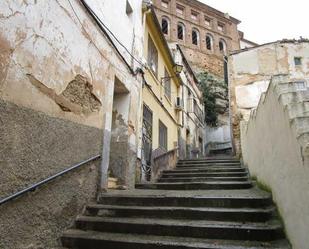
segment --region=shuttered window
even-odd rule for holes
[[[159,147],[163,149],[167,150],[167,128],[159,119]]]
[[[170,100],[171,100],[171,78],[168,77],[170,77],[165,67],[164,79],[165,77],[164,82],[164,93],[166,97]]]
[[[150,35],[148,37],[148,56],[147,61],[150,68],[157,78],[158,70],[158,52]]]

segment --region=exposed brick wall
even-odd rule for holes
[[[176,42],[182,45],[184,51],[187,58],[192,64],[195,69],[206,69],[217,76],[223,77],[223,55],[219,48],[219,42],[221,38],[226,42],[227,52],[240,49],[239,40],[239,34],[237,28],[238,21],[232,18],[228,17],[216,10],[195,0],[169,0],[168,9],[161,5],[161,0],[155,0],[153,1],[159,21],[161,22],[163,16],[169,18],[169,32],[166,36],[166,39],[170,42]],[[183,41],[177,38],[177,25],[179,22],[183,23],[185,27],[185,36]],[[193,27],[199,31],[199,44],[197,45],[192,44],[192,38],[191,36]],[[213,37],[213,46],[211,51],[206,48],[206,35],[209,34]],[[176,8],[177,3],[184,7],[184,11],[183,15],[177,13]],[[199,14],[196,21],[191,18],[191,11],[194,11]],[[207,26],[205,22],[205,17],[211,19],[211,25]],[[224,25],[224,30],[223,32],[218,29],[218,25],[219,23]]]

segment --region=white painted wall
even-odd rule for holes
[[[92,9],[101,20],[113,33],[117,38],[129,51],[133,55],[140,61],[142,57],[143,45],[143,40],[144,30],[142,20],[142,0],[111,0],[106,1],[98,0],[85,0]],[[133,61],[131,56],[126,52],[124,48],[120,46],[113,37],[113,40],[121,52],[124,54],[127,61],[130,65]],[[132,8],[133,12],[129,14],[126,13],[126,9],[127,1]],[[136,67],[141,66],[134,60],[134,66]]]
[[[229,62],[232,99],[233,113],[239,112],[248,121],[248,113],[251,109],[256,107],[262,93],[266,91],[270,79],[273,75],[280,74],[289,74],[292,79],[305,78],[309,76],[309,42],[305,41],[296,42],[278,42],[264,45],[253,48],[231,55]],[[294,57],[302,57],[302,66],[296,66],[294,62]]]
[[[271,85],[263,102],[261,101],[256,111],[251,117],[248,123],[242,120],[241,133],[242,154],[244,162],[249,168],[251,175],[256,176],[260,182],[270,187],[272,191],[273,197],[283,218],[288,237],[294,249],[308,249],[309,220],[309,166],[307,161],[303,161],[302,149],[298,140],[296,132],[291,126],[291,122],[287,110],[278,100],[278,95],[274,93],[274,89]]]

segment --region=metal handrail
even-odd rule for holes
[[[15,193],[11,195],[0,200],[0,205],[1,205],[18,197],[28,192],[33,191],[40,186],[45,184],[55,179],[56,178],[61,176],[75,169],[76,169],[89,162],[97,159],[101,157],[101,155],[97,155],[90,158],[72,166],[71,167],[64,170],[37,183],[33,184],[33,185]]]

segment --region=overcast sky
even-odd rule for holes
[[[239,30],[244,31],[246,39],[251,40],[260,44],[274,41],[286,38],[298,38],[301,36],[305,38],[309,38],[309,17],[308,19],[309,4],[309,0],[232,0],[199,0],[225,13],[228,13],[232,16],[242,21],[239,26]]]

